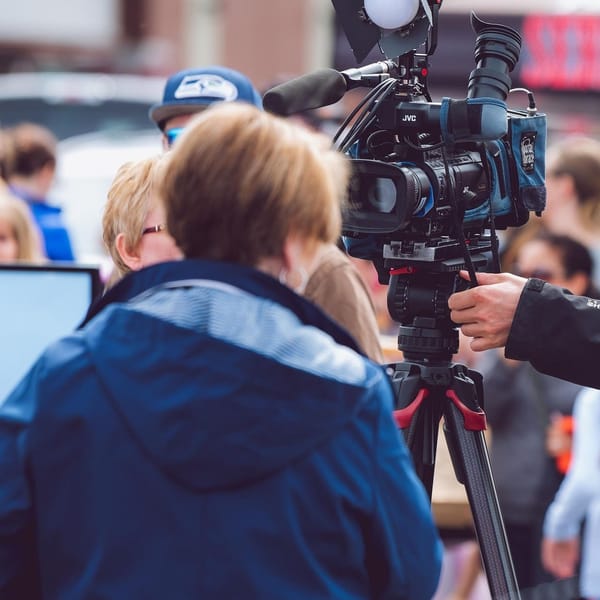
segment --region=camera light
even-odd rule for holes
[[[381,28],[391,30],[399,29],[407,25],[413,21],[417,14],[420,6],[420,0],[364,0],[365,11],[372,22]]]

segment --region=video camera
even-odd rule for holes
[[[472,273],[474,256],[479,267],[487,261],[481,255],[494,247],[495,230],[525,224],[531,211],[539,215],[545,206],[544,164],[546,133],[546,116],[537,112],[533,94],[525,89],[511,90],[510,73],[518,62],[522,37],[510,27],[485,22],[471,14],[471,24],[476,34],[475,51],[476,68],[469,75],[466,100],[446,98],[433,103],[427,87],[429,60],[437,45],[438,14],[443,0],[331,0],[359,63],[377,42],[386,60],[341,72],[327,68],[277,86],[265,94],[264,105],[271,112],[287,115],[331,104],[342,98],[347,90],[358,87],[373,88],[340,127],[333,142],[351,158],[353,170],[343,221],[344,240],[350,255],[374,261],[381,283],[388,283],[390,270],[407,266],[433,271],[456,271],[466,265]],[[510,91],[526,92],[529,104],[525,110],[507,109],[506,100]],[[392,61],[386,56],[392,52],[400,55]],[[415,51],[425,45],[424,53]]]

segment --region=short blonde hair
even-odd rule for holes
[[[301,126],[242,103],[218,103],[193,118],[172,151],[160,184],[160,195],[166,207],[168,229],[186,257],[229,261],[254,266],[263,257],[281,257],[286,238],[292,233],[309,241],[333,242],[341,233],[341,204],[346,192],[349,174],[349,163],[343,155],[332,148],[330,140]]]
[[[16,259],[19,261],[38,263],[43,262],[45,259],[42,248],[41,234],[27,205],[20,199],[13,197],[6,193],[0,192],[0,220],[7,221],[12,230],[13,235],[17,243],[18,250]]]
[[[152,196],[155,191],[156,185],[165,157],[158,155],[149,158],[123,164],[118,170],[109,189],[102,219],[104,245],[109,253],[120,276],[127,274],[131,269],[122,259],[116,247],[116,239],[119,234],[123,234],[126,247],[132,250],[138,245],[141,239],[145,220],[152,207]]]

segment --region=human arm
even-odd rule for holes
[[[452,295],[448,301],[452,320],[460,326],[464,334],[474,338],[471,344],[473,351],[505,346],[505,357],[529,361],[538,371],[582,385],[600,387],[600,371],[595,367],[600,349],[600,302],[585,297],[575,296],[563,289],[543,282],[537,279],[526,279],[505,273],[498,274],[480,273],[476,276],[481,285]]]
[[[520,297],[527,280],[508,273],[478,273],[477,278],[479,285],[464,291],[458,292],[450,296],[448,303],[451,313],[451,320],[460,326],[464,335],[473,338],[471,345],[472,350],[479,351],[505,346],[517,308]]]
[[[600,302],[586,297],[576,296],[561,288],[533,279],[527,283],[521,296],[505,350],[505,356],[519,360],[527,360],[540,372],[582,385],[596,387],[600,387],[600,372],[597,367],[597,359],[600,352]]]
[[[541,547],[542,557],[542,564],[548,572],[559,578],[566,578],[574,576],[576,572],[576,568],[579,560],[580,544],[578,536],[564,540],[557,540],[546,537],[543,538]]]

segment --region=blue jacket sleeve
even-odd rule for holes
[[[600,440],[597,429],[600,422],[600,391],[587,387],[577,397],[574,410],[574,416],[576,425],[573,440],[573,453],[570,467],[552,503],[547,510],[544,523],[544,534],[554,539],[569,539],[579,535],[581,524],[591,503],[600,498]]]
[[[32,490],[27,475],[27,459],[26,452],[28,427],[32,419],[36,399],[35,368],[20,383],[0,407],[0,597],[4,600],[35,600],[41,597],[35,546],[35,527],[32,503]]]
[[[388,401],[382,404],[378,426],[374,469],[375,489],[375,514],[368,539],[367,563],[373,587],[373,598],[389,600],[393,599],[428,600],[433,597],[438,584],[441,568],[443,549],[433,518],[429,499],[421,482],[417,476],[409,453],[402,436],[392,418],[391,393],[388,388],[385,396]]]

